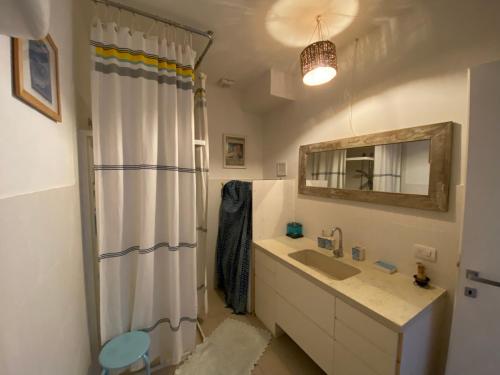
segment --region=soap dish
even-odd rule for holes
[[[418,275],[413,275],[414,279],[414,284],[422,288],[426,288],[426,289],[430,287],[429,282],[430,282],[430,278],[429,277],[425,277],[425,279],[420,279],[416,276]]]

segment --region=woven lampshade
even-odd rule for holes
[[[329,81],[336,75],[337,69],[337,60],[335,44],[327,40],[322,40],[309,45],[301,52],[300,57],[302,75],[305,84],[312,85],[318,85]]]

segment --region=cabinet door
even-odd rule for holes
[[[335,326],[335,341],[339,343],[344,347],[354,354],[358,361],[363,363],[374,372],[378,374],[389,375],[396,375],[397,361],[396,357],[392,357],[364,338],[337,320]]]
[[[275,319],[276,309],[276,293],[271,286],[266,283],[262,278],[256,275],[255,280],[255,311],[256,315],[259,319],[273,335],[276,335]]]
[[[255,247],[255,275],[261,278],[261,282],[262,280],[272,287],[276,288],[275,282],[275,278],[277,261],[272,258],[268,255],[267,255],[261,250]]]
[[[383,352],[396,360],[398,356],[399,335],[397,332],[393,331],[352,306],[344,302],[339,298],[337,298],[336,305],[336,313],[335,311],[336,320],[341,322],[345,326],[352,330],[365,340],[377,347]]]
[[[335,297],[308,279],[303,275],[286,266],[278,263],[276,266],[276,291],[288,302],[299,310],[330,336],[333,337],[334,331],[335,301]]]
[[[334,351],[334,375],[378,375],[341,344],[339,342],[335,342]]]
[[[276,301],[277,306],[276,315],[276,322],[306,353],[328,374],[333,374],[333,360],[334,340],[316,324],[300,311],[290,304],[283,298],[277,294]]]

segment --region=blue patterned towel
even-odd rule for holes
[[[226,305],[232,308],[235,313],[240,314],[246,313],[250,262],[250,252],[252,236],[252,186],[250,182],[230,181],[223,186],[222,193],[222,199],[219,214],[219,225],[216,254],[217,264],[217,286],[224,291]]]

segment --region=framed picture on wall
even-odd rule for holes
[[[13,38],[13,59],[14,91],[15,95],[28,104],[43,114],[57,122],[61,122],[61,109],[59,83],[58,60],[58,52],[55,44],[49,34],[44,39],[38,40],[30,40],[17,38]]]
[[[223,168],[246,168],[246,137],[244,136],[224,134],[223,137]]]

